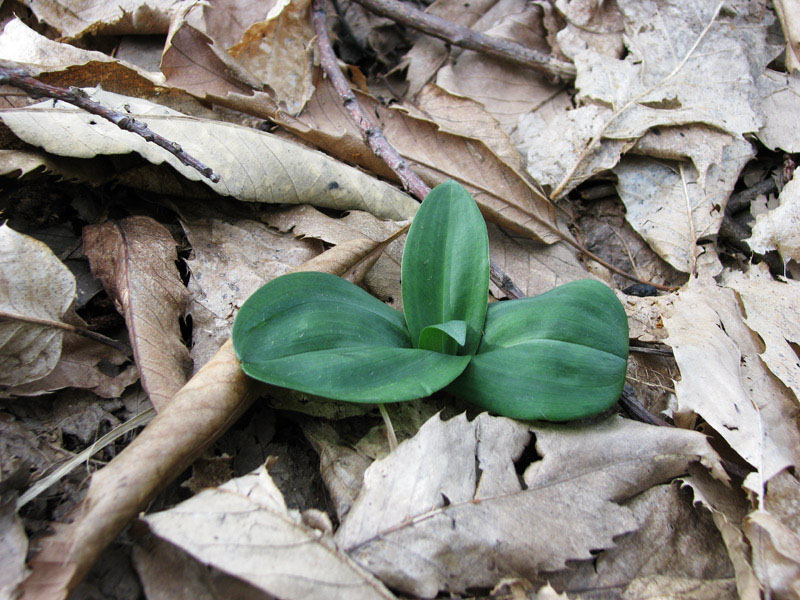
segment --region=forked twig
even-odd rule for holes
[[[201,162],[184,151],[180,145],[165,138],[154,132],[145,124],[128,115],[109,108],[93,100],[84,92],[77,88],[68,89],[47,84],[40,82],[24,69],[18,68],[11,68],[0,66],[0,84],[9,84],[22,90],[32,98],[51,98],[68,103],[107,120],[114,124],[123,130],[132,132],[162,148],[172,154],[185,166],[195,169],[202,175],[215,183],[220,180],[219,176]]]
[[[397,0],[354,0],[360,5],[372,12],[388,18],[465,49],[472,50],[547,74],[552,79],[563,81],[575,80],[577,68],[571,63],[559,60],[550,55],[544,54],[517,43],[487,35],[428,13],[423,12]]]

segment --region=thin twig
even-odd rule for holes
[[[621,406],[632,416],[638,420],[653,425],[671,427],[672,425],[660,417],[650,412],[639,400],[633,387],[627,384],[623,387],[623,391],[619,401]]]
[[[499,38],[493,37],[441,18],[435,15],[423,12],[397,0],[354,0],[359,4],[372,12],[388,18],[460,47],[475,51],[541,72],[558,81],[573,81],[576,76],[576,67],[571,63],[559,60],[549,55],[538,52],[520,44]]]
[[[623,113],[640,100],[651,93],[674,77],[686,64],[708,32],[715,21],[724,3],[723,0],[717,6],[709,22],[681,61],[670,73],[657,83],[641,92],[629,100],[621,107],[615,110],[598,132],[594,136],[579,156],[577,160],[550,195],[554,200],[560,196],[580,166],[590,153],[596,148],[603,136],[614,121]]]
[[[64,330],[93,340],[102,343],[115,349],[127,355],[130,355],[130,349],[124,344],[88,329],[57,321],[12,313],[6,311],[0,310],[0,320],[9,320],[23,322],[53,328]]]
[[[9,84],[22,90],[32,98],[52,98],[71,104],[88,112],[103,118],[118,126],[120,129],[134,133],[166,150],[175,156],[185,166],[195,169],[202,175],[215,183],[220,180],[219,176],[201,162],[185,152],[180,145],[165,138],[154,132],[145,124],[127,115],[106,107],[90,98],[87,94],[78,88],[67,89],[43,83],[34,78],[30,73],[20,68],[11,68],[0,66],[0,84]]]
[[[657,356],[674,357],[674,352],[669,346],[659,346],[661,345],[653,347],[641,346],[629,346],[629,352],[632,353],[656,355]]]

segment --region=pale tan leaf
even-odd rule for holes
[[[752,235],[746,241],[754,252],[765,253],[771,250],[777,250],[786,264],[791,259],[800,262],[800,175],[787,183],[779,195],[780,206],[757,216],[752,231]]]
[[[786,385],[794,394],[794,399],[800,403],[800,358],[797,353],[800,348],[800,283],[793,280],[776,280],[770,275],[765,263],[751,267],[747,274],[736,272],[728,273],[724,281],[725,285],[736,291],[743,305],[744,323],[760,337],[764,344],[764,348],[760,355],[768,369]]]
[[[765,501],[765,509],[778,519],[793,531],[800,531],[800,481],[797,476],[789,471],[783,471],[769,481]]]
[[[555,5],[566,22],[566,26],[557,33],[557,47],[565,54],[570,57],[587,47],[603,55],[615,58],[622,58],[624,51],[623,38],[624,26],[623,17],[615,0],[599,2],[595,0],[556,0]]]
[[[76,289],[75,277],[44,243],[12,230],[6,223],[0,226],[0,310],[12,314],[55,321],[60,321],[74,300]],[[15,386],[38,380],[52,372],[59,360],[62,350],[63,330],[45,326],[3,319],[0,323],[0,386]]]
[[[162,600],[274,600],[274,597],[263,592],[243,581],[202,564],[178,548],[157,538],[152,538],[146,549],[140,546],[133,546],[132,559],[147,598]]]
[[[93,183],[103,183],[109,173],[103,171],[100,165],[90,163],[86,161],[77,162],[72,159],[66,159],[35,150],[14,150],[0,149],[0,175],[10,177],[19,178],[29,175],[40,173],[53,173],[67,180],[76,181],[89,181]]]
[[[197,371],[230,336],[234,317],[245,300],[265,283],[312,258],[322,251],[321,245],[309,240],[301,240],[277,233],[260,222],[244,219],[201,218],[196,214],[185,214],[181,224],[193,249],[193,257],[186,261],[191,273],[188,288],[192,295],[189,308],[193,321],[192,345],[191,355]]]
[[[313,92],[313,40],[315,36],[309,17],[310,0],[281,0],[273,6],[265,20],[251,24],[243,34],[240,41],[228,49],[229,53],[245,68],[273,90],[275,101],[285,104],[291,114],[299,114]]]
[[[0,113],[3,120],[19,137],[54,154],[84,158],[105,154],[122,154],[136,152],[154,164],[168,163],[186,178],[195,181],[201,180],[215,191],[244,201],[307,203],[333,208],[366,210],[384,218],[410,218],[418,205],[413,199],[392,187],[319,153],[257,130],[221,122],[192,118],[148,101],[96,90],[91,93],[93,99],[144,121],[156,132],[181,145],[186,152],[212,168],[222,179],[215,184],[178,162],[173,155],[130,132],[121,131],[115,125],[62,103],[45,102],[29,107]]]
[[[800,464],[800,435],[795,420],[796,403],[789,391],[773,377],[761,361],[759,344],[743,320],[738,299],[732,289],[719,287],[709,276],[691,280],[680,292],[672,305],[666,307],[662,320],[669,335],[667,342],[672,347],[682,377],[675,385],[677,397],[675,413],[696,413],[743,458],[756,469],[744,484],[761,496],[766,481],[788,466]]]
[[[621,598],[656,598],[667,589],[669,598],[737,598],[733,569],[722,540],[707,512],[696,509],[675,484],[654,487],[633,499],[626,506],[631,509],[641,528],[635,533],[618,541],[616,546],[607,550],[592,563],[582,563],[574,570],[570,569],[548,579],[556,587],[575,594],[590,594],[595,591],[615,589],[621,591]]]
[[[708,510],[726,546],[728,557],[735,571],[736,585],[740,600],[761,600],[761,587],[751,564],[749,549],[742,528],[743,520],[750,507],[743,493],[733,493],[730,487],[724,485],[696,467],[690,467],[690,476],[683,478],[683,484],[693,491],[695,505]]]
[[[724,206],[733,190],[742,168],[755,154],[750,142],[729,138],[730,144],[724,147],[722,161],[711,166],[705,175],[697,172],[693,165],[674,164],[642,157],[627,157],[613,169],[618,179],[617,190],[627,210],[627,221],[650,245],[654,251],[677,270],[690,273],[696,272],[703,253],[708,256],[711,275],[722,270],[710,248],[697,247],[697,242],[717,236],[724,214]]]
[[[798,95],[800,95],[800,74],[789,75],[767,69],[758,80],[759,91],[762,98],[760,108],[764,118],[764,124],[757,134],[760,141],[771,150],[780,149],[790,153],[800,152],[800,124],[798,104]]]
[[[745,521],[745,531],[753,549],[753,562],[756,573],[764,588],[769,591],[772,597],[781,600],[800,600],[800,537],[797,532],[790,529],[781,523],[781,521],[765,511],[757,511],[749,514]]]
[[[249,474],[235,479],[215,489],[206,490],[171,509],[143,517],[153,533],[188,552],[202,562],[235,576],[274,596],[289,600],[316,597],[351,599],[394,598],[390,592],[336,547],[331,537],[305,525],[298,511],[288,509],[282,495],[264,466]]]
[[[87,226],[84,230],[84,253],[89,259],[92,271],[101,281],[125,320],[142,383],[157,411],[161,410],[186,381],[191,367],[188,351],[182,341],[178,319],[183,315],[187,294],[175,265],[177,255],[172,235],[161,225],[149,217],[135,216],[125,218],[117,223],[107,222],[100,225]]]
[[[28,541],[22,521],[17,515],[14,501],[0,503],[0,598],[6,598],[11,599],[17,596],[16,592],[17,586],[27,577],[26,566],[26,557],[28,549]]]
[[[63,37],[75,39],[90,34],[117,35],[133,33],[147,35],[167,33],[171,14],[178,0],[120,0],[111,3],[94,0],[83,1],[71,0],[60,2],[56,0],[25,0],[24,2],[40,20],[45,22],[61,33]]]
[[[537,452],[545,458],[527,465],[521,482],[513,466],[531,440],[528,428],[519,422],[483,414],[470,424],[463,414],[445,423],[436,415],[385,459],[373,463],[365,473],[363,490],[337,533],[337,541],[357,560],[391,586],[422,597],[434,597],[441,589],[456,593],[469,587],[489,587],[506,574],[532,579],[540,570],[564,569],[566,559],[591,559],[591,550],[611,547],[613,537],[639,528],[631,510],[616,504],[685,471],[690,461],[701,461],[724,478],[716,456],[703,436],[694,432],[649,426],[617,418],[590,425],[533,426]]]

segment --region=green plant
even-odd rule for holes
[[[594,414],[607,408],[617,400],[624,384],[628,352],[628,328],[625,312],[611,289],[593,279],[570,282],[537,297],[487,304],[489,276],[488,236],[485,223],[473,199],[464,188],[451,180],[433,189],[419,208],[409,231],[402,262],[402,288],[405,316],[349,282],[327,273],[304,272],[277,277],[253,294],[238,312],[233,329],[234,348],[246,374],[271,384],[337,400],[373,403],[397,402],[423,397],[444,388],[464,399],[499,414],[520,419],[568,420]]]

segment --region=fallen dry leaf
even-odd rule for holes
[[[91,34],[116,35],[132,33],[143,35],[162,34],[167,32],[170,20],[170,13],[176,4],[176,0],[120,0],[114,3],[94,2],[84,2],[73,0],[62,2],[54,0],[25,0],[24,4],[30,8],[38,19],[53,27],[64,37],[74,39]]]
[[[151,500],[161,488],[178,475],[240,416],[257,395],[258,385],[243,374],[230,343],[226,343],[220,350],[172,399],[129,446],[103,468],[93,474],[87,497],[74,511],[75,520],[70,525],[60,525],[53,536],[40,540],[41,551],[31,562],[32,574],[22,585],[26,599],[66,599],[105,548],[118,534]]]
[[[691,280],[678,294],[673,304],[664,311],[663,322],[669,336],[666,341],[672,347],[682,378],[675,385],[677,414],[693,413],[698,415],[744,459],[756,470],[744,483],[758,495],[763,495],[764,484],[772,477],[787,467],[800,464],[800,436],[795,419],[796,402],[789,391],[780,384],[762,363],[759,346],[743,319],[738,299],[732,289],[720,287],[709,276]]]
[[[182,341],[179,320],[183,314],[187,295],[176,266],[177,255],[172,235],[161,225],[149,217],[133,216],[115,223],[111,222],[85,227],[83,237],[84,253],[89,259],[92,271],[101,282],[125,319],[142,384],[156,410],[161,410],[185,383],[191,368],[188,351]]]
[[[242,35],[241,41],[228,48],[228,52],[246,69],[273,90],[275,100],[285,105],[292,115],[300,113],[313,92],[313,70],[314,66],[312,41],[315,36],[309,17],[310,0],[279,0],[273,6],[264,20],[251,24]]]
[[[797,0],[777,0],[774,4],[775,10],[779,18],[786,42],[785,55],[784,61],[788,72],[792,73],[796,71],[800,71],[800,17],[797,16],[800,11],[800,2]]]
[[[206,362],[229,337],[236,312],[250,295],[270,280],[307,261],[322,251],[321,245],[309,240],[298,240],[291,236],[279,234],[258,221],[243,219],[202,218],[192,214],[185,214],[181,224],[193,249],[193,256],[186,261],[191,273],[188,288],[192,295],[188,311],[192,314],[192,357],[196,370]]]
[[[536,437],[537,452],[545,458],[527,465],[521,482],[513,466],[531,439],[527,425],[483,414],[470,423],[463,414],[444,423],[437,415],[426,423],[415,437],[401,444],[386,458],[372,464],[365,473],[363,490],[336,534],[337,542],[359,562],[392,587],[423,597],[434,597],[441,589],[457,593],[467,588],[493,586],[504,574],[532,578],[541,570],[562,570],[566,560],[591,559],[590,549],[610,548],[613,537],[639,528],[632,512],[616,503],[684,472],[690,462],[699,460],[724,478],[715,454],[700,433],[650,426],[617,418],[589,426],[535,426],[530,429]]]
[[[593,0],[556,0],[555,5],[567,25],[556,34],[556,46],[562,52],[571,57],[587,47],[600,54],[615,58],[622,58],[624,51],[623,37],[624,27],[623,16],[615,0],[600,2]]]
[[[591,563],[581,563],[576,570],[569,570],[548,579],[559,588],[581,597],[588,597],[603,590],[620,590],[620,598],[653,598],[672,593],[679,597],[733,599],[737,597],[733,569],[721,538],[708,514],[704,511],[697,511],[675,484],[657,486],[641,494],[627,504],[641,528],[630,536],[620,539],[615,547],[608,550]]]
[[[0,310],[8,314],[59,322],[73,302],[76,290],[75,278],[69,270],[53,253],[47,245],[28,236],[16,232],[6,224],[1,224],[0,230]],[[42,378],[52,372],[60,359],[64,330],[42,325],[6,319],[0,320],[0,386],[13,386],[25,384]]]
[[[154,534],[183,549],[202,562],[235,576],[272,595],[289,600],[316,597],[351,599],[395,598],[382,584],[336,547],[330,534],[307,526],[298,511],[288,509],[281,493],[268,473],[268,464],[249,474],[232,480],[217,488],[206,490],[166,511],[149,515],[143,518]]]
[[[130,132],[121,131],[111,123],[62,103],[45,102],[21,109],[0,112],[0,117],[19,137],[54,154],[79,158],[90,158],[102,154],[124,154],[136,152],[155,164],[168,163],[182,175],[193,181],[201,180],[218,193],[247,201],[286,203],[310,203],[331,208],[366,210],[384,218],[407,218],[414,214],[418,205],[413,199],[394,188],[324,155],[263,132],[223,122],[192,118],[145,100],[94,90],[90,94],[93,99],[144,121],[156,132],[181,145],[186,152],[212,168],[222,179],[216,184],[178,162],[173,155]]]
[[[779,195],[780,206],[757,216],[752,231],[751,237],[745,240],[750,246],[752,250],[763,254],[773,250],[778,250],[785,264],[791,259],[800,262],[800,175],[787,183]]]
[[[797,98],[800,93],[800,74],[789,75],[767,69],[758,80],[759,91],[762,97],[760,108],[764,118],[764,124],[758,133],[758,139],[766,146],[774,150],[781,149],[790,153],[800,152],[800,123],[797,118],[798,114]]]
[[[26,565],[26,557],[28,549],[28,540],[22,522],[16,513],[16,504],[13,500],[0,502],[0,597],[12,599],[16,596],[15,591],[17,587],[27,576]]]
[[[797,600],[800,596],[800,536],[784,525],[775,517],[764,511],[757,511],[749,514],[745,521],[745,531],[753,549],[753,566],[763,586],[776,599]]]
[[[168,542],[153,538],[148,544],[146,549],[141,546],[134,546],[132,558],[146,596],[150,598],[156,597],[160,600],[273,600],[274,597],[263,592],[243,581],[201,563]],[[182,577],[176,577],[175,573],[181,573]]]

